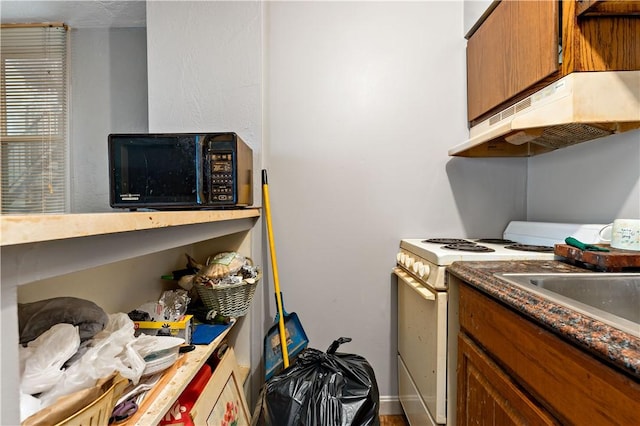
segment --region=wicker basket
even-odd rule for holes
[[[195,284],[196,291],[207,308],[217,311],[220,315],[232,317],[240,317],[246,314],[251,304],[260,277],[258,276],[253,283],[243,282],[238,284],[205,286],[201,284]]]

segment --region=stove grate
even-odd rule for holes
[[[472,252],[495,252],[495,250],[491,248],[473,243],[466,242],[468,243],[464,243],[448,244],[441,247],[444,249],[448,249],[461,251]]]
[[[490,238],[485,238],[476,240],[474,241],[477,243],[493,244],[500,245],[505,245],[516,244],[516,242],[508,239]]]
[[[426,243],[444,244],[446,245],[453,244],[476,244],[472,242],[464,239],[452,238],[429,238],[431,239],[426,239],[421,242]]]
[[[505,246],[506,249],[522,251],[531,252],[554,252],[554,247],[548,246],[535,245],[519,244],[513,244]]]

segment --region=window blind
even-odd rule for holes
[[[67,49],[68,39],[66,25],[2,26],[0,42],[1,48],[0,158],[1,210],[3,214],[46,213],[64,213],[67,206],[67,149],[68,143],[67,98]]]

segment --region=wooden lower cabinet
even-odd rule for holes
[[[458,425],[549,425],[558,424],[551,415],[536,405],[536,402],[522,392],[506,373],[501,370],[490,358],[465,335],[461,333],[458,340],[458,354],[459,358],[458,373],[458,408],[457,419]]]
[[[459,299],[460,333],[458,338],[457,405],[458,425],[548,425],[552,424],[581,425],[640,425],[640,380],[627,375],[568,342],[484,293],[459,280]]]

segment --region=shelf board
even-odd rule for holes
[[[258,217],[260,213],[258,208],[247,208],[249,209],[217,210],[130,212],[64,214],[44,215],[8,215],[0,216],[0,246],[5,246],[109,234],[125,232],[156,229],[176,226],[225,221],[246,218]]]

